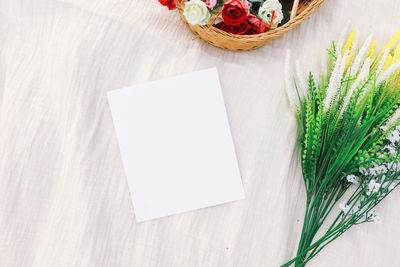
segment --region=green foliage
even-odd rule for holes
[[[373,221],[377,218],[372,212],[373,208],[381,202],[399,183],[400,169],[399,144],[388,141],[388,136],[395,130],[399,120],[388,126],[388,122],[400,105],[399,77],[398,72],[385,82],[378,86],[377,59],[371,67],[369,76],[354,87],[357,88],[350,93],[350,89],[354,84],[357,77],[351,77],[347,74],[340,78],[340,85],[328,107],[324,107],[324,101],[326,97],[330,79],[337,60],[337,49],[334,41],[328,50],[329,62],[328,73],[321,75],[321,82],[316,85],[313,75],[309,73],[307,94],[303,97],[299,97],[299,103],[296,115],[299,127],[299,140],[301,148],[301,155],[302,171],[307,197],[306,209],[302,232],[296,257],[282,266],[303,266],[320,252],[324,247],[344,233],[352,226]],[[314,240],[321,227],[346,192],[352,192],[344,203],[349,212],[338,211],[335,219],[331,221],[329,229],[318,239]],[[361,180],[356,187],[346,179],[350,175],[355,175]],[[378,170],[385,170],[381,173],[360,172],[364,169],[373,171]],[[390,154],[385,150],[388,146],[398,151]],[[371,187],[374,191],[374,183],[379,184],[380,188],[375,192],[371,192]],[[348,105],[343,104],[345,97],[349,98]]]

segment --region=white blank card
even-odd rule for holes
[[[167,79],[108,92],[108,98],[134,207],[136,218],[138,222],[220,204],[244,198],[243,188],[218,77],[217,70],[214,68]]]

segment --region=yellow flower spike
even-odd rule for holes
[[[400,58],[400,43],[395,50],[393,59],[393,63],[397,62]]]
[[[400,29],[394,36],[386,45],[380,53],[379,56],[382,56],[384,52],[386,49],[390,49],[391,50],[394,46],[400,37]]]
[[[353,29],[353,30],[350,34],[342,50],[342,56],[344,56],[345,52],[346,51],[351,49],[357,29]]]
[[[355,51],[351,50],[348,57],[346,64],[346,68],[345,69],[347,70],[353,57],[354,53],[354,52]]]
[[[377,43],[376,40],[373,40],[370,47],[369,54],[368,52],[368,57],[372,58],[373,54],[374,55],[376,43]]]
[[[385,70],[391,66],[393,62],[393,57],[390,53],[387,58],[384,66],[384,70]]]

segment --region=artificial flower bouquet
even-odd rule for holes
[[[304,222],[296,257],[282,266],[304,266],[326,246],[354,226],[370,222],[377,223],[381,221],[375,207],[400,185],[400,44],[396,47],[396,43],[400,37],[400,30],[379,54],[375,53],[375,42],[371,33],[359,47],[359,32],[354,29],[345,41],[349,30],[347,26],[338,41],[333,43],[328,50],[328,60],[324,62],[321,74],[315,77],[311,72],[308,76],[308,82],[302,77],[300,65],[296,62],[293,80],[291,73],[290,54],[288,54],[285,70],[285,82],[290,102],[295,111],[298,123],[301,154],[301,163],[306,195]]]
[[[188,22],[193,25],[212,25],[226,32],[241,35],[250,35],[263,33],[269,30],[276,28],[283,18],[282,6],[278,0],[158,0],[162,5],[167,6],[170,10],[179,9],[182,14]]]
[[[246,51],[258,48],[292,30],[306,20],[325,0],[218,0],[157,0],[163,5],[171,9],[178,9],[181,16],[195,35],[212,45],[224,49],[234,51]]]

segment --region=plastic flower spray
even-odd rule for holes
[[[400,177],[400,45],[395,46],[400,36],[400,30],[379,54],[375,54],[375,43],[372,34],[366,38],[363,44],[359,45],[359,31],[353,30],[349,35],[347,26],[337,42],[333,42],[328,51],[328,62],[322,66],[321,74],[317,77],[320,82],[316,83],[312,72],[308,76],[308,82],[297,74],[292,80],[290,64],[290,51],[286,57],[285,82],[289,100],[294,110],[298,123],[302,170],[306,193],[306,208],[301,236],[296,256],[283,266],[303,266],[312,259],[326,246],[354,226],[370,222],[377,223],[381,221],[375,208],[383,200],[399,185]],[[296,73],[301,73],[299,64],[296,64]],[[321,231],[323,224],[327,230]]]

